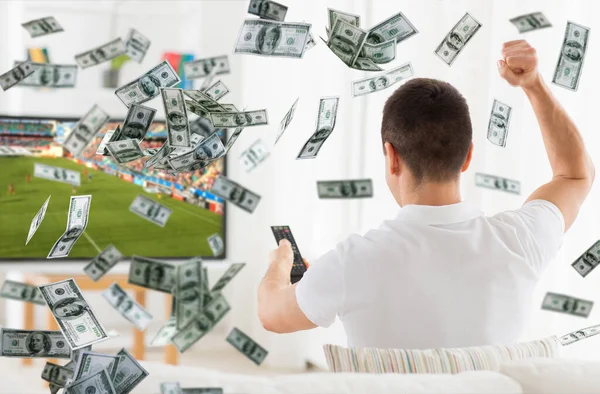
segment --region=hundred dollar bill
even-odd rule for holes
[[[168,88],[161,88],[161,92],[167,124],[167,141],[170,147],[190,147],[190,133],[187,112],[182,89]]]
[[[126,139],[121,141],[109,142],[106,145],[107,150],[114,159],[116,161],[121,164],[130,162],[144,157],[144,154],[141,148],[140,149],[139,141],[134,139]]]
[[[169,144],[165,142],[163,145],[154,156],[144,162],[144,168],[148,168],[161,164],[163,160],[166,160],[171,150],[168,145]]]
[[[158,148],[149,148],[147,149],[142,149],[142,152],[144,156],[148,156],[150,157],[155,155],[159,150]]]
[[[216,233],[210,236],[209,236],[207,240],[210,247],[214,256],[218,256],[222,254],[224,250],[224,243],[219,233]]]
[[[234,327],[225,340],[229,343],[249,359],[258,365],[262,363],[268,354],[268,351],[259,345],[247,335],[240,330],[238,328]]]
[[[104,127],[110,118],[108,114],[98,106],[94,105],[78,122],[65,140],[63,147],[70,151],[75,157],[79,156],[82,151],[88,146],[100,129]]]
[[[110,378],[114,380],[119,362],[119,357],[111,355],[88,351],[84,351],[79,356],[73,375],[73,380],[75,381],[94,375],[98,371],[104,369],[108,372]]]
[[[138,78],[118,88],[115,92],[116,96],[128,107],[132,104],[139,104],[150,100],[160,94],[160,88],[172,87],[181,82],[179,76],[167,61],[165,60]]]
[[[413,71],[412,64],[409,62],[398,67],[387,71],[383,74],[368,78],[355,81],[352,82],[352,87],[353,97],[356,97],[383,90],[401,81],[413,76]]]
[[[261,197],[238,184],[220,175],[214,182],[210,192],[218,196],[251,213],[255,210],[260,201]]]
[[[137,215],[162,227],[165,226],[172,212],[172,210],[142,195],[138,195],[130,205],[129,210]]]
[[[170,344],[173,337],[178,333],[176,321],[176,317],[171,317],[159,330],[155,337],[151,340],[151,346],[164,346]]]
[[[189,100],[186,100],[186,107],[193,112],[198,115],[202,117],[208,117],[208,113],[222,112],[224,113],[229,112],[226,108],[213,99],[203,92],[196,90],[184,90],[183,93],[194,101],[190,103]]]
[[[378,64],[384,64],[389,62],[395,59],[396,53],[396,43],[395,38],[381,43],[372,44],[365,42],[362,48],[361,57],[369,59]]]
[[[83,352],[89,352],[93,349],[91,345],[89,345],[71,352],[71,360],[66,364],[65,365],[66,368],[70,369],[74,372],[80,357]],[[111,336],[112,338],[112,336],[109,332],[109,336]]]
[[[28,32],[32,38],[34,38],[45,35],[65,31],[62,27],[54,17],[50,16],[51,17],[46,17],[29,21],[21,24]]]
[[[304,51],[306,52],[307,51],[315,46],[316,46],[316,42],[310,30],[309,29],[308,37],[306,42]],[[304,20],[303,23],[305,23]]]
[[[241,161],[247,173],[255,168],[268,157],[270,153],[268,149],[264,143],[259,139],[253,143],[250,147],[243,152],[240,156]]]
[[[335,126],[337,111],[338,109],[339,97],[326,97],[320,99],[317,123],[315,132],[304,145],[297,157],[297,159],[314,159],[324,143],[331,134]]]
[[[447,64],[451,66],[456,58],[462,51],[464,47],[481,27],[482,25],[467,12],[452,29],[435,50],[435,54]]]
[[[220,293],[225,286],[243,269],[246,263],[233,263],[215,284],[210,291],[211,294],[215,294]]]
[[[136,30],[131,28],[125,41],[126,52],[129,57],[134,61],[138,63],[142,62],[151,43],[149,39]]]
[[[329,8],[328,9],[328,26],[330,31],[334,27],[338,19],[344,20],[351,25],[356,27],[360,27],[360,16],[358,15],[345,12]]]
[[[585,277],[595,268],[600,264],[600,241],[597,241],[572,263],[572,267],[583,277]]]
[[[217,101],[224,96],[229,92],[229,90],[225,84],[220,80],[219,80],[203,91],[207,96],[216,101]]]
[[[5,91],[15,85],[24,80],[38,70],[38,67],[29,61],[26,61],[8,71],[0,76],[0,87]]]
[[[568,21],[567,24],[562,46],[561,51],[554,74],[552,82],[557,85],[573,91],[577,90],[584,62],[590,30],[590,28]]]
[[[230,73],[230,67],[227,54],[222,56],[192,60],[191,62],[184,63],[184,72],[186,79],[193,79],[205,77],[210,74],[213,69],[216,68],[215,75],[225,74]]]
[[[126,394],[131,392],[140,382],[146,378],[149,374],[125,348],[123,348],[116,354],[120,359],[113,382],[116,394]]]
[[[190,122],[190,130],[193,140],[196,135],[200,138],[192,141],[192,146],[196,146],[199,143],[205,138],[209,137],[211,135],[216,131],[217,131],[212,124],[209,119],[203,117],[199,117]],[[226,129],[222,129],[223,132],[226,132]]]
[[[533,13],[523,15],[510,19],[510,22],[516,26],[520,33],[525,33],[531,31],[549,27],[553,26],[541,12],[535,12]]]
[[[337,19],[335,24],[331,31],[331,32],[327,45],[336,56],[349,66],[353,66],[360,54],[367,37],[367,32],[356,26],[354,26],[342,19]]]
[[[541,308],[545,310],[565,313],[582,317],[588,317],[594,304],[594,302],[573,297],[566,295],[548,292],[543,300]]]
[[[96,151],[97,156],[98,155],[102,155],[104,156],[109,155],[107,148],[106,150],[106,145],[108,142],[112,142],[117,141],[120,134],[120,125],[114,130],[110,130],[106,131]]]
[[[44,369],[43,368],[41,378],[60,387],[64,387],[68,380],[73,377],[73,372],[69,369],[59,365],[50,362],[46,362]]]
[[[189,172],[198,170],[205,167],[225,154],[225,148],[217,132],[202,141],[195,149],[183,155],[167,160],[173,169],[179,172]]]
[[[106,332],[83,297],[81,292],[74,279],[69,279],[45,285],[38,286],[57,323],[70,345],[71,349],[75,350],[90,345],[100,342],[109,338]]]
[[[225,146],[225,153],[228,153],[231,148],[241,133],[244,129],[244,127],[239,127],[234,130],[234,131],[230,137],[229,137]]]
[[[305,51],[305,46],[311,25],[306,23],[292,23],[268,21],[263,19],[246,20],[240,30],[234,51],[236,53],[254,54],[264,56],[272,56],[294,58],[302,58]]]
[[[202,314],[204,305],[203,300],[202,282],[203,278],[202,259],[198,258],[192,258],[191,261],[187,262],[182,265],[177,266],[175,273],[175,285],[173,294],[176,299],[176,326],[178,330],[181,330]]]
[[[135,139],[139,141],[143,139],[151,125],[157,110],[142,105],[132,104],[129,108],[121,132],[120,139]]]
[[[295,112],[299,100],[299,96],[290,109],[286,114],[280,123],[278,132],[276,136],[275,143],[276,144],[290,124],[294,116]]]
[[[80,179],[80,172],[66,169],[62,168],[39,163],[34,163],[34,177],[71,184],[75,186],[79,186],[81,182]]]
[[[367,43],[372,44],[378,44],[395,39],[397,44],[418,33],[418,31],[406,17],[402,12],[399,12],[369,30],[367,38]]]
[[[89,394],[93,393],[112,394],[118,394],[114,387],[111,379],[106,369],[101,369],[93,374],[84,378],[69,383],[65,388],[65,394]]]
[[[73,247],[85,230],[87,225],[92,196],[93,195],[82,195],[78,196],[71,196],[70,200],[67,224],[66,230],[56,242],[50,251],[47,257],[48,259],[55,258],[63,258],[67,257]]]
[[[503,178],[492,175],[480,173],[475,173],[475,180],[476,186],[483,187],[491,189],[503,191],[520,195],[521,189],[521,185],[519,181]]]
[[[39,227],[44,219],[48,204],[51,197],[52,196],[49,196],[44,203],[40,209],[36,214],[32,220],[30,226],[26,242],[26,246],[30,240],[36,232]]]
[[[268,124],[267,112],[265,108],[264,110],[249,111],[233,113],[210,113],[210,118],[214,126],[226,128],[235,127],[245,127],[265,125]]]
[[[511,107],[495,99],[494,99],[488,127],[487,139],[495,145],[505,147],[508,134],[508,130],[512,111]]]
[[[201,388],[182,388],[181,390],[181,394],[223,394],[223,389],[214,387],[213,388],[207,387],[209,388],[203,387]]]
[[[287,13],[288,7],[279,3],[269,0],[251,0],[248,9],[248,13],[258,16],[263,19],[265,19],[283,22]]]
[[[558,338],[562,345],[566,346],[584,339],[600,334],[600,325],[593,326],[576,331],[570,333],[562,336]]]
[[[363,71],[383,71],[383,69],[376,64],[370,59],[363,57],[358,56],[355,61],[353,65],[351,65],[351,68]]]
[[[122,316],[135,325],[138,330],[144,331],[153,319],[152,315],[148,312],[138,303],[132,298],[115,282],[106,290],[101,294]]]
[[[93,49],[75,55],[75,62],[82,68],[86,68],[100,64],[126,53],[126,47],[125,43],[120,37]]]
[[[179,382],[164,382],[160,384],[161,394],[182,394],[181,388]]]
[[[89,263],[83,269],[86,274],[95,281],[99,279],[111,269],[120,261],[122,261],[124,257],[115,246],[109,245]]]
[[[46,64],[44,63],[32,63],[36,69],[33,73],[24,79],[19,84],[19,86],[36,87],[67,88],[75,87],[77,76],[77,65]],[[15,61],[14,66],[21,64],[23,62]]]
[[[128,279],[129,283],[161,292],[170,293],[175,285],[175,266],[167,263],[139,256],[134,255],[131,262]]]
[[[217,68],[213,68],[210,72],[204,79],[199,89],[197,90],[201,91],[205,91],[212,84],[217,72]]]
[[[26,283],[17,282],[9,280],[5,280],[0,290],[0,297],[5,298],[22,301],[29,302],[40,305],[46,305],[45,301],[37,287]]]
[[[28,330],[13,329],[7,328],[0,328],[0,336],[1,342],[0,351],[0,355],[4,357],[35,358],[41,358],[45,357],[52,358],[70,358],[71,353],[71,349],[64,336],[60,331]]]
[[[317,182],[318,196],[322,199],[339,199],[362,198],[369,198],[373,196],[373,187],[371,179],[359,179],[361,180],[319,181]]]

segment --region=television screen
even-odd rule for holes
[[[188,258],[192,256],[214,257],[208,238],[217,233],[223,241],[223,251],[217,258],[225,258],[224,213],[224,201],[209,191],[216,177],[225,172],[225,159],[221,158],[202,170],[173,174],[160,170],[143,168],[147,157],[120,165],[109,156],[103,156],[96,152],[106,131],[115,129],[123,122],[111,121],[102,129],[77,159],[61,146],[78,119],[24,118],[0,116],[0,197],[0,260],[45,259],[53,245],[66,230],[70,197],[74,195],[92,195],[87,227],[68,255],[69,260],[89,260],[112,243],[125,256],[137,255],[160,258]],[[173,210],[164,228],[129,211],[129,207],[139,194]],[[35,162],[80,173],[79,186],[33,176]],[[155,121],[140,145],[142,149],[160,148],[166,140],[165,122]],[[51,196],[45,216],[38,229],[27,245],[26,241],[32,220],[49,196]]]

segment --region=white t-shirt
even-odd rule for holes
[[[507,211],[488,218],[466,202],[442,206],[409,205],[402,208],[396,219],[384,222],[379,229],[370,231],[364,236],[353,235],[312,264],[296,288],[297,301],[304,314],[316,325],[326,327],[331,325],[337,315],[344,324],[349,346],[364,347],[422,349],[440,347],[461,347],[513,343],[518,341],[529,317],[533,290],[543,270],[556,255],[562,243],[564,220],[562,213],[554,204],[544,200],[534,200],[514,211]]]

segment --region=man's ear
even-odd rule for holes
[[[400,165],[398,153],[396,152],[394,148],[389,142],[384,142],[384,150],[386,158],[387,171],[392,175],[397,175],[400,171]]]
[[[465,172],[469,167],[472,159],[473,149],[474,151],[474,146],[473,142],[471,142],[465,161],[461,169],[461,172]]]

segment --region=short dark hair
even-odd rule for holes
[[[450,181],[458,177],[467,155],[472,139],[472,128],[468,106],[464,97],[449,83],[433,79],[417,78],[409,81],[395,91],[385,103],[381,130],[383,143],[389,142],[400,156],[418,183],[425,181],[440,182]]]

